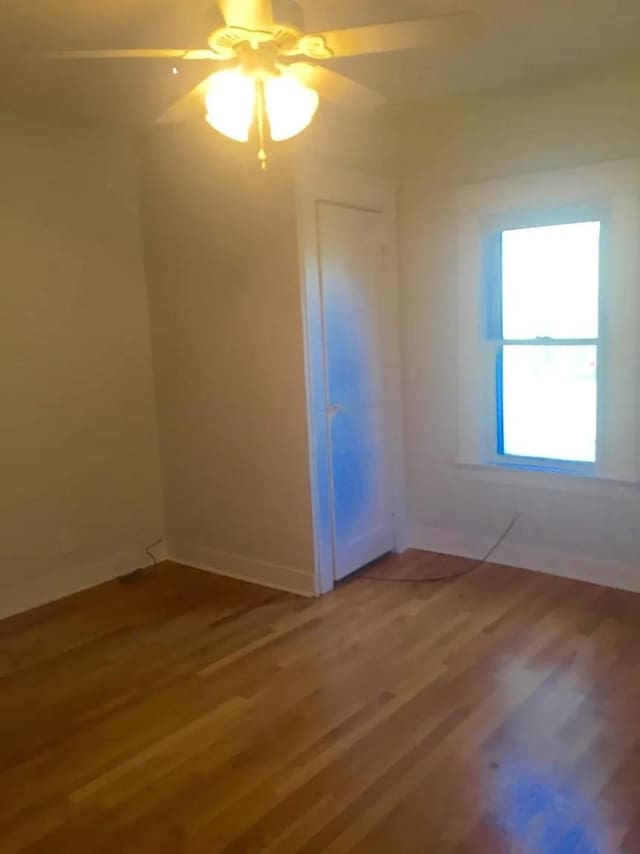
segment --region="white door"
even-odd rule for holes
[[[325,379],[325,412],[329,445],[329,486],[332,511],[334,579],[340,579],[393,548],[394,535],[387,483],[384,377],[383,304],[384,270],[384,218],[383,213],[328,201],[318,201],[316,206],[319,278],[322,315]]]

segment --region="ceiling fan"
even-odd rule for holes
[[[266,168],[266,137],[279,141],[295,136],[310,124],[317,109],[320,95],[330,101],[361,111],[373,110],[385,102],[384,96],[318,63],[329,59],[411,49],[450,48],[466,42],[477,31],[479,19],[475,13],[464,12],[423,19],[305,34],[295,25],[275,21],[271,0],[217,0],[226,25],[208,35],[207,48],[82,50],[48,52],[37,56],[42,59],[174,59],[172,73],[179,73],[178,62],[196,60],[214,62],[220,70],[206,75],[205,79],[172,106],[157,121],[179,121],[192,115],[194,104],[201,111],[206,104],[206,120],[214,129],[235,140],[247,142],[254,127],[257,132],[261,168]]]

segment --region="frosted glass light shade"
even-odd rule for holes
[[[211,76],[205,98],[207,110],[206,120],[214,129],[236,141],[247,142],[254,117],[256,92],[254,81],[235,68],[218,72]]]
[[[284,75],[267,78],[265,82],[265,95],[266,109],[269,121],[271,138],[275,141],[281,141],[297,135],[309,125],[318,107],[319,97],[316,91],[305,86],[295,78]]]
[[[236,141],[247,142],[256,112],[256,79],[237,69],[229,69],[215,73],[210,77],[205,98],[207,111],[206,120],[214,129]],[[286,74],[265,77],[264,82],[264,104],[268,118],[271,138],[275,141],[281,141],[297,135],[309,125],[318,107],[319,99],[318,93]]]

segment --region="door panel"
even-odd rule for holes
[[[317,205],[317,217],[327,396],[326,404],[330,445],[331,479],[333,507],[334,576],[341,578],[393,548],[393,530],[388,504],[385,460],[381,318],[383,227],[382,215],[376,212],[319,201]]]

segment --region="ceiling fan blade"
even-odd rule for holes
[[[206,75],[208,76],[197,85],[186,93],[182,98],[172,104],[167,111],[157,118],[154,123],[159,124],[183,122],[191,121],[198,118],[204,121],[205,111],[205,106],[204,99],[211,75]]]
[[[43,60],[75,60],[98,59],[163,59],[214,60],[220,58],[212,51],[208,49],[118,49],[96,50],[66,51],[53,51],[34,54],[34,59]]]
[[[228,27],[236,27],[253,30],[268,30],[273,26],[274,20],[271,0],[219,0],[220,9]]]
[[[327,46],[335,57],[355,56],[365,54],[405,50],[450,48],[466,43],[480,30],[480,17],[471,11],[453,14],[419,20],[402,21],[385,24],[338,30],[323,33]]]
[[[326,100],[339,105],[358,112],[370,112],[380,107],[386,102],[386,98],[381,94],[337,72],[323,66],[301,63],[291,63],[287,68],[301,83],[314,89]]]

